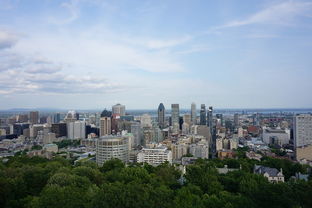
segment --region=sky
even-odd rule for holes
[[[101,109],[108,108],[114,104],[121,103],[128,109],[156,109],[162,101],[167,109],[171,103],[179,103],[181,108],[190,108],[191,103],[195,102],[199,108],[201,103],[219,108],[312,108],[312,1],[302,0],[134,0],[0,0],[0,109],[21,108]]]

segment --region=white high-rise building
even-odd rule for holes
[[[125,105],[122,105],[118,103],[118,104],[112,106],[112,114],[119,114],[121,116],[125,116]]]
[[[126,163],[129,159],[129,138],[125,136],[105,136],[99,138],[96,143],[96,163],[100,166],[101,166],[107,161],[114,158],[120,159],[122,161]]]
[[[158,146],[160,147],[152,148],[144,148],[138,153],[137,158],[137,162],[146,163],[150,164],[151,165],[158,165],[165,162],[169,162],[171,165],[172,161],[172,152],[169,150],[164,146]]]
[[[76,122],[71,122],[67,123],[67,130],[68,138],[71,139],[85,139],[86,137],[86,122],[84,121],[74,121]]]
[[[141,123],[141,127],[144,128],[148,127],[152,127],[152,119],[150,115],[148,114],[143,114],[140,119]]]
[[[191,105],[191,121],[194,126],[196,123],[197,118],[196,111],[196,105],[197,104],[193,103]]]
[[[303,115],[298,115],[294,117],[294,125],[293,123],[294,131],[294,139],[296,158],[297,160],[301,160],[304,159],[312,161],[312,115],[310,114],[301,114]]]

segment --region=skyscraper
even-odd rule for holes
[[[85,139],[86,137],[86,122],[84,121],[77,121],[73,122],[69,122],[68,125],[67,132],[69,140],[70,139]]]
[[[211,133],[212,133],[213,123],[213,108],[214,107],[210,106],[207,113],[207,121],[208,119],[207,124],[210,128]]]
[[[101,112],[100,125],[100,136],[110,135],[111,133],[111,119],[112,113],[106,110],[103,110],[102,114]]]
[[[234,116],[234,126],[237,128],[239,125],[239,114],[235,113]]]
[[[206,113],[206,109],[205,104],[201,104],[200,115],[200,125],[206,125],[207,124]]]
[[[52,124],[51,131],[53,134],[54,132],[57,138],[60,137],[67,136],[67,128],[66,123],[55,123],[57,124]]]
[[[162,128],[160,129],[164,128],[165,122],[165,108],[163,104],[164,103],[160,103],[158,109],[158,124],[159,128]]]
[[[312,115],[308,114],[301,114],[303,115],[298,115],[294,117],[294,138],[295,152],[296,160],[300,160],[304,159],[308,160],[312,160]]]
[[[118,103],[118,104],[112,106],[112,114],[119,114],[121,116],[125,116],[125,105],[122,105]]]
[[[173,133],[178,133],[179,129],[179,104],[172,104],[171,107],[171,120],[173,129]]]
[[[60,113],[57,113],[53,115],[53,123],[59,123],[61,119],[60,118]]]
[[[141,127],[140,123],[136,122],[133,122],[131,125],[131,133],[133,134],[134,140],[134,147],[136,147],[142,144],[141,139],[142,136],[140,135],[142,134],[141,131]]]
[[[31,124],[37,124],[39,120],[39,112],[37,111],[31,111],[30,114],[29,119]]]
[[[191,121],[194,126],[196,123],[197,116],[196,113],[196,105],[197,104],[193,103],[191,105]]]

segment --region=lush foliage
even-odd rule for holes
[[[75,147],[80,145],[80,140],[72,140],[67,139],[63,140],[59,142],[56,142],[54,143],[58,145],[58,148],[65,148],[71,146],[75,146]]]
[[[305,208],[312,207],[312,182],[289,180],[285,183],[271,184],[263,177],[252,173],[253,164],[258,163],[278,168],[282,167],[288,178],[297,171],[304,172],[304,167],[289,161],[267,158],[260,162],[246,159],[247,158],[220,160],[199,160],[193,165],[188,166],[184,184],[179,183],[181,172],[169,164],[163,164],[157,167],[139,164],[133,164],[126,167],[120,160],[113,160],[106,162],[103,167],[98,168],[95,164],[90,162],[74,166],[67,160],[60,158],[49,160],[37,157],[29,158],[24,155],[17,155],[4,164],[0,163],[0,207],[7,208],[23,207],[38,208],[62,207],[85,208],[132,208],[148,207],[163,208],[175,207],[182,208],[195,207],[202,208],[206,207],[217,208],[274,208],[295,208],[300,207]],[[242,168],[238,171],[230,172],[226,175],[217,173],[216,167],[223,167],[225,164],[232,168]]]

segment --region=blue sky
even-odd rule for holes
[[[182,108],[190,107],[191,102],[202,103],[220,108],[251,108],[312,107],[312,67],[312,1],[232,0],[160,0],[156,1],[96,0],[0,0],[0,109],[20,107],[52,107],[70,109],[88,109],[108,107],[118,102],[126,105],[128,109],[156,108],[161,101],[168,108],[171,103],[180,103]]]

